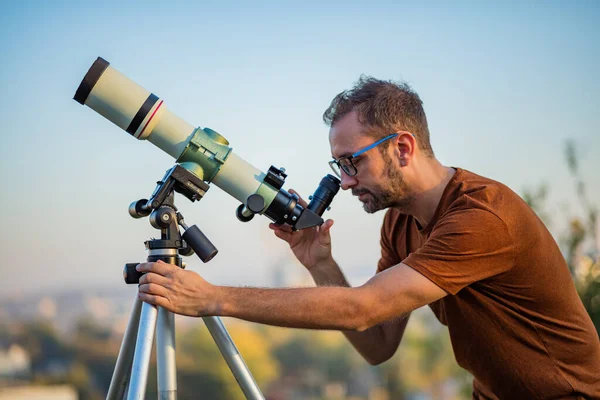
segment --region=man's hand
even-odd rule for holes
[[[332,261],[330,229],[333,224],[333,220],[329,219],[320,226],[293,232],[289,225],[278,225],[271,223],[269,226],[274,232],[277,237],[287,242],[296,257],[309,271],[316,266],[322,263]],[[306,208],[309,205],[301,198],[297,201],[301,206]],[[289,192],[292,194],[298,194],[292,188]]]
[[[144,302],[163,307],[168,310],[175,313],[194,317],[218,314],[218,308],[215,300],[217,289],[193,271],[186,271],[177,266],[158,261],[138,264],[137,271],[146,272],[139,280],[139,298]]]

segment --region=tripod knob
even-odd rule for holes
[[[139,265],[139,263],[127,263],[124,268],[123,272],[123,276],[126,284],[138,284],[140,278],[143,274],[140,272],[136,270],[137,265]]]
[[[261,212],[265,206],[265,201],[262,195],[255,193],[247,198],[246,204],[242,204],[237,208],[236,213],[237,218],[242,222],[247,222],[253,219],[254,215]]]
[[[129,213],[132,217],[137,219],[145,217],[149,215],[152,211],[152,209],[146,206],[148,201],[147,199],[141,199],[130,204],[129,209]]]
[[[182,236],[183,240],[190,246],[203,262],[207,262],[211,260],[218,252],[216,248],[212,243],[196,225],[193,225],[184,232]]]
[[[242,222],[248,222],[253,219],[255,214],[251,212],[249,212],[247,208],[244,204],[240,204],[236,210],[236,217]]]

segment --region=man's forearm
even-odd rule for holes
[[[343,331],[344,335],[357,351],[371,364],[378,364],[386,360],[394,354],[400,341],[407,323],[408,317],[402,319],[390,321],[378,324],[364,331]],[[319,265],[310,270],[313,279],[318,286],[335,286],[350,287],[350,285],[336,262],[332,260],[330,262]]]
[[[350,287],[350,285],[347,281],[345,277],[338,264],[332,259],[328,262],[320,264],[314,267],[309,271],[314,281],[317,286],[331,286]]]
[[[345,330],[359,330],[366,329],[368,305],[364,295],[359,293],[362,289],[358,288],[338,287],[328,287],[276,289],[215,287],[215,298],[218,300],[214,315],[234,317],[253,322],[271,325],[294,328]]]

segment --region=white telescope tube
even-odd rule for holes
[[[76,101],[91,108],[136,138],[149,141],[177,160],[188,144],[195,130],[194,127],[168,110],[162,99],[145,89],[112,67],[106,60],[98,57],[82,81],[74,97]],[[266,174],[230,151],[213,180],[214,184],[244,204],[248,197],[257,192]],[[206,181],[205,177],[199,177]]]

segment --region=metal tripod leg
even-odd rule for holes
[[[129,385],[127,400],[144,400],[154,335],[156,331],[158,390],[159,400],[175,400],[177,395],[176,379],[174,314],[160,307],[156,307],[140,301],[136,296],[132,311],[118,357],[108,393],[107,400],[121,400]],[[265,400],[262,393],[221,320],[217,317],[204,317],[203,319],[212,337],[233,374],[246,398],[250,400]]]
[[[135,342],[138,331],[142,302],[136,295],[129,320],[120,349],[111,381],[107,397],[107,400],[121,400],[129,383],[130,374],[133,357],[135,349]]]
[[[127,399],[130,400],[143,400],[145,395],[149,367],[158,313],[157,307],[147,303],[143,303],[140,317],[140,321],[131,373],[131,379]]]
[[[229,367],[236,379],[246,398],[253,400],[264,400],[264,397],[252,375],[227,331],[219,317],[204,317],[203,319],[208,329]]]
[[[159,306],[156,332],[157,338],[156,342],[158,397],[159,400],[176,400],[177,396],[176,362],[175,355],[175,335],[174,314]]]

